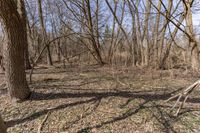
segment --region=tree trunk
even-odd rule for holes
[[[25,58],[24,56],[25,60],[25,69],[31,69],[32,67],[30,62],[29,55],[28,46],[25,46],[24,52],[25,56],[24,54]]]
[[[158,50],[158,46],[159,48],[158,43],[159,30],[160,18],[161,15],[159,11],[156,17],[156,23],[154,29],[154,37],[153,42],[154,40],[153,45],[153,50],[154,54],[153,52],[153,57],[152,61],[156,64],[153,65],[157,68],[159,63]],[[161,10],[161,1],[159,1],[157,7],[160,12]]]
[[[26,11],[25,7],[24,0],[18,0],[17,5],[18,3],[18,10],[21,20],[23,23],[22,22],[23,27],[27,28],[26,27],[27,25],[27,20]],[[28,43],[27,36],[27,31],[26,33],[27,29],[26,29],[25,30],[24,37],[26,44],[24,44],[25,49],[24,47],[25,64],[25,68],[27,69],[31,69],[31,65],[29,59]]]
[[[58,40],[57,43],[57,61],[60,62],[61,62],[61,53],[60,46],[61,48],[60,44],[60,40]]]
[[[149,19],[151,8],[151,2],[150,4],[149,0],[146,0],[146,8],[145,17],[144,21],[145,20],[143,29],[144,31],[143,35],[143,39],[142,44],[144,48],[144,65],[147,66],[149,65],[149,55],[150,57],[149,52],[149,37],[148,33],[149,27]]]
[[[7,133],[6,128],[6,127],[2,118],[0,114],[0,133]]]
[[[86,0],[87,11],[87,15],[88,27],[90,35],[91,41],[92,46],[94,51],[95,51],[96,55],[97,60],[98,58],[98,63],[101,65],[105,64],[104,63],[102,59],[100,51],[98,47],[95,39],[93,26],[92,17],[91,11],[90,7],[91,9],[90,4],[90,0]]]
[[[42,30],[43,36],[43,41],[44,45],[46,45],[47,39],[47,35],[44,23],[43,14],[42,5],[41,0],[38,0],[38,11],[39,15],[40,25]],[[52,58],[51,57],[50,46],[48,45],[46,46],[47,52],[47,64],[49,65],[53,65]]]
[[[165,37],[166,32],[167,28],[168,25],[170,21],[167,19],[168,17],[170,20],[171,16],[172,4],[173,4],[171,0],[168,0],[168,7],[166,12],[166,16],[167,18],[165,18],[165,20],[163,24],[164,26],[163,25],[162,30],[160,34],[158,40],[159,38],[158,45],[158,50],[159,64],[159,68],[162,69],[164,69],[161,67],[164,67],[163,64],[162,60],[163,58],[162,59],[163,55],[163,49]]]
[[[136,33],[136,37],[138,49],[138,55],[140,59],[139,58],[138,62],[142,67],[145,63],[144,52],[143,53],[144,49],[143,51],[142,38],[141,27],[141,23],[139,15],[139,8],[138,10],[140,0],[137,0],[135,5],[134,5],[136,10],[135,14],[136,12],[136,27],[135,31]]]
[[[189,39],[189,44],[191,56],[190,59],[191,57],[191,66],[194,70],[198,70],[200,66],[199,59],[199,51],[197,46],[197,42],[196,41],[191,41],[191,39]],[[192,39],[193,40],[195,40],[195,35],[193,29],[192,13],[191,6],[192,0],[188,0],[188,1],[185,6],[186,6],[188,7],[185,7],[186,17],[186,30],[188,34],[189,34]]]
[[[99,0],[96,0],[96,9],[95,13],[96,19],[96,40],[98,49],[100,49],[101,45],[100,47],[100,38],[99,25]]]
[[[109,0],[105,0],[106,3],[111,12],[115,19],[118,25],[118,29],[117,34],[118,34],[116,38],[118,38],[118,37],[120,30],[121,30],[124,35],[125,38],[129,47],[128,47],[131,52],[129,53],[132,53],[132,45],[129,40],[128,34],[127,33],[123,27],[122,25],[124,18],[125,9],[126,7],[125,8],[126,2],[127,1],[123,1],[122,11],[121,20],[118,19],[117,14],[115,14],[115,12],[112,8],[109,2],[107,1]],[[116,45],[120,42],[118,41],[117,43],[113,43]],[[112,47],[115,48],[115,47],[116,46]]]
[[[113,14],[113,18],[112,22],[113,20],[112,25],[112,31],[111,36],[110,47],[108,49],[108,56],[107,56],[109,63],[112,63],[113,50],[113,46],[115,41],[114,40],[115,35],[113,34],[115,34],[116,20]],[[118,1],[114,1],[114,9],[113,13],[116,14]]]
[[[26,28],[21,24],[23,23],[20,18],[20,16],[17,10],[17,6],[15,2],[12,0],[0,0],[0,16],[2,19],[3,24],[6,32],[5,33],[7,41],[4,46],[5,68],[5,77],[11,98],[11,99],[15,101],[22,100],[26,99],[30,94],[30,90],[27,83],[26,78],[24,62],[24,44],[27,44],[27,40],[25,37]]]
[[[170,53],[171,47],[172,44],[174,40],[179,29],[176,27],[175,28],[171,34],[171,38],[167,43],[166,51],[162,53],[164,53],[162,60],[161,58],[161,60],[159,68],[161,69],[165,69],[166,67],[166,65],[167,59]],[[178,23],[177,24],[177,25],[179,28],[184,20],[185,16],[186,15],[182,15]]]
[[[134,11],[132,6],[131,5],[130,1],[128,1],[128,7],[131,15],[132,23],[132,44],[131,42],[132,46],[131,52],[132,51],[131,53],[132,57],[132,66],[135,67],[136,65],[136,53],[135,55],[136,51],[136,45],[137,41],[136,37],[137,39],[136,35],[137,37],[136,32],[136,22],[135,11]]]
[[[1,67],[2,71],[5,71],[5,69],[3,61],[4,60],[2,55],[0,55],[0,69]]]

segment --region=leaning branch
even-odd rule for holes
[[[44,51],[47,47],[48,46],[52,43],[59,39],[67,37],[71,35],[75,34],[77,33],[71,33],[69,34],[57,37],[46,43],[45,45],[40,52],[38,56],[33,63],[32,68],[29,75],[30,84],[32,81],[32,76],[34,68],[35,67],[37,63]]]
[[[196,40],[192,37],[183,29],[179,26],[172,20],[171,20],[169,16],[166,15],[157,8],[156,5],[155,6],[151,0],[149,0],[155,9],[163,16],[169,21],[177,28],[181,31],[188,37],[191,42],[196,42]],[[183,15],[185,16],[187,12],[186,11]]]
[[[170,97],[170,98],[165,101],[168,102],[176,98],[177,98],[177,100],[173,106],[172,109],[173,110],[177,105],[180,101],[182,97],[183,98],[184,96],[184,99],[179,106],[178,110],[177,110],[175,115],[177,116],[178,115],[180,111],[183,107],[186,102],[186,100],[187,100],[189,95],[192,91],[200,86],[200,80],[197,80],[197,81],[185,89],[181,92],[175,95]]]

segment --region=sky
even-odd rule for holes
[[[197,28],[200,29],[200,11],[199,12],[193,13],[193,23],[195,30]],[[0,27],[0,34],[2,34],[1,24]],[[106,3],[105,5],[102,5],[106,7]],[[167,0],[163,0],[164,2]],[[111,22],[110,22],[111,24],[113,23]],[[121,15],[121,14],[120,13],[120,15]],[[200,31],[200,30],[199,29],[199,31]],[[198,27],[199,27],[199,28],[198,28]]]
[[[195,13],[197,14],[193,14],[193,20],[194,26],[200,26],[200,13]]]

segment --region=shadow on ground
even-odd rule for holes
[[[173,128],[173,123],[179,120],[180,117],[186,113],[194,111],[198,110],[197,109],[185,108],[185,110],[181,112],[179,116],[175,117],[167,111],[165,110],[168,110],[172,107],[168,105],[163,105],[160,103],[156,103],[156,101],[161,101],[165,100],[174,93],[180,90],[181,88],[177,90],[166,94],[153,94],[152,95],[150,91],[144,92],[146,91],[136,91],[138,92],[130,91],[117,91],[106,90],[110,92],[88,92],[68,93],[64,92],[60,93],[46,93],[32,92],[32,96],[30,100],[32,101],[45,100],[52,100],[64,98],[86,98],[86,100],[83,100],[75,102],[65,104],[61,105],[48,109],[43,110],[38,112],[36,112],[31,115],[21,119],[17,119],[8,121],[7,122],[8,127],[12,127],[16,125],[24,123],[24,122],[31,121],[50,112],[60,110],[65,108],[69,108],[83,104],[89,103],[94,104],[94,108],[92,112],[96,110],[102,99],[109,98],[109,97],[122,98],[126,98],[128,99],[126,103],[120,106],[120,108],[122,108],[126,107],[129,103],[130,102],[135,99],[143,99],[143,102],[142,102],[135,107],[129,109],[125,112],[106,121],[103,121],[95,125],[82,128],[78,132],[82,133],[83,132],[88,132],[93,129],[97,129],[102,127],[103,126],[123,120],[124,120],[131,116],[136,114],[142,110],[146,109],[153,114],[152,117],[156,119],[160,124],[164,132],[177,132]],[[76,119],[75,121],[71,122],[71,124],[75,124],[76,123],[85,117],[86,117],[91,114],[91,110],[88,114],[88,112],[83,115],[80,119]],[[189,98],[188,101],[190,103],[198,103],[200,102],[200,98]],[[151,110],[156,108],[157,112],[158,113],[153,113],[155,112]],[[67,129],[71,126],[69,125],[65,128]]]
[[[178,117],[173,116],[170,110],[173,100],[171,104],[164,102],[167,98],[183,89],[182,87],[178,87],[178,89],[170,88],[162,90],[163,89],[158,90],[153,88],[149,89],[147,85],[147,89],[135,88],[128,88],[131,86],[117,85],[112,85],[115,87],[109,88],[98,87],[107,82],[109,81],[116,82],[115,79],[107,75],[100,75],[95,74],[91,76],[87,77],[80,77],[79,73],[75,76],[69,74],[68,76],[61,80],[57,79],[48,78],[43,81],[35,81],[30,87],[34,88],[30,98],[27,102],[27,104],[34,102],[39,102],[41,101],[45,103],[49,101],[54,101],[55,105],[48,108],[42,109],[30,114],[23,117],[13,119],[6,122],[9,127],[14,127],[21,124],[31,122],[29,121],[34,121],[42,116],[44,116],[50,112],[55,112],[76,107],[83,105],[88,106],[88,105],[92,106],[87,108],[82,112],[81,117],[75,118],[66,124],[63,129],[67,131],[74,127],[72,125],[79,125],[76,132],[82,133],[86,133],[90,132],[95,129],[100,129],[107,126],[113,125],[119,122],[123,122],[129,119],[145,112],[150,113],[148,120],[143,123],[142,124],[148,123],[147,121],[153,121],[157,124],[159,128],[157,132],[161,132],[160,131],[169,133],[171,132],[175,133],[180,131],[175,128],[174,124],[180,121],[184,117],[188,114],[192,113],[200,110],[195,107],[185,107],[180,113]],[[80,126],[81,121],[84,121],[90,117],[99,112],[99,108],[103,109],[105,115],[107,114],[106,109],[103,105],[108,106],[106,104],[116,105],[116,108],[123,111],[110,116],[107,118],[103,118],[92,124],[84,124]],[[200,103],[200,98],[195,97],[191,97],[186,101],[190,104],[195,104]],[[65,103],[57,104],[56,103],[63,99],[66,100],[70,99],[70,102]],[[123,101],[123,102],[119,104],[109,99],[115,99]],[[122,80],[128,79],[127,76],[120,75]],[[91,70],[86,70],[83,72],[91,72]],[[109,102],[105,103],[105,98]],[[138,100],[139,102],[134,103],[135,100]],[[94,85],[99,85],[95,88]],[[59,74],[63,72],[61,71],[60,73],[54,72]],[[36,74],[41,72],[35,72]],[[50,74],[55,74],[53,72]],[[90,121],[92,123],[92,118]]]

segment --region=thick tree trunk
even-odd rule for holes
[[[21,20],[23,23],[22,22],[23,27],[27,28],[26,27],[27,25],[27,20],[26,11],[25,7],[24,0],[18,0],[17,5],[18,3],[18,10]],[[27,69],[31,69],[31,65],[29,59],[28,43],[27,36],[27,31],[26,33],[27,29],[26,29],[25,30],[24,37],[26,44],[24,44],[25,49],[24,47],[25,64],[25,68]]]
[[[5,77],[7,82],[7,86],[9,90],[10,95],[13,101],[14,100],[22,100],[27,98],[30,94],[30,90],[27,83],[26,78],[24,62],[24,44],[27,44],[27,40],[24,35],[26,30],[21,21],[20,16],[17,10],[17,6],[15,2],[12,0],[0,0],[0,16],[4,25],[6,35],[7,43],[5,43],[4,48],[4,54],[5,60],[4,58],[5,64]]]
[[[2,118],[0,114],[0,133],[7,133],[6,128],[6,127]]]

